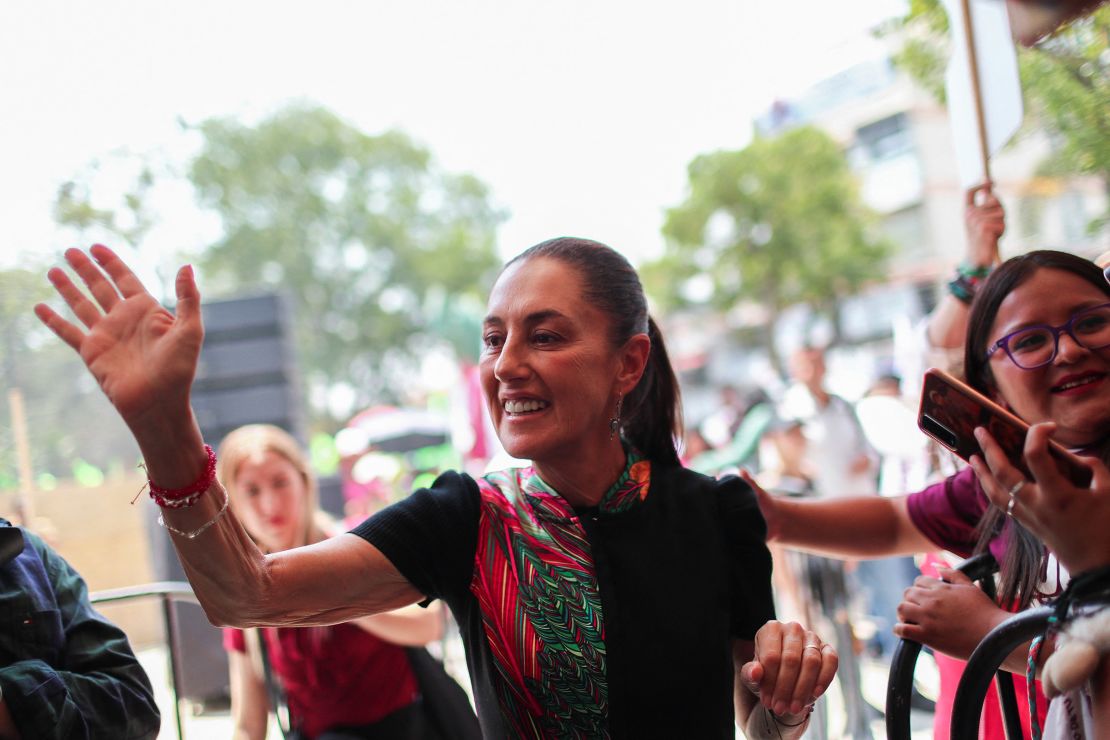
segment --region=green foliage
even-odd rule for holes
[[[334,437],[325,433],[318,433],[313,435],[309,441],[309,457],[312,463],[313,470],[323,477],[336,474],[339,469],[340,455],[336,446]]]
[[[1053,172],[1097,175],[1110,182],[1110,6],[1104,6],[1088,16],[1077,20],[1031,48],[1019,47],[1018,56],[1025,101],[1032,123],[1043,128],[1059,141],[1059,151],[1054,153]],[[895,62],[943,101],[943,79],[949,45],[947,16],[938,0],[913,0],[907,14],[879,32],[884,35],[897,34],[903,46],[895,56]]]
[[[947,64],[949,31],[948,18],[943,6],[939,0],[911,0],[906,15],[890,20],[877,31],[880,36],[896,35],[901,41],[902,46],[893,56],[894,64],[903,69],[940,102],[945,102],[944,76]]]
[[[155,216],[149,202],[149,195],[156,182],[156,176],[147,157],[135,157],[119,151],[111,162],[94,160],[73,178],[59,186],[54,202],[54,217],[56,222],[74,229],[83,243],[92,235],[101,238],[106,235],[113,241],[118,239],[132,246],[139,245],[155,223]],[[110,168],[125,163],[138,165],[138,171],[129,177],[130,185],[112,209],[92,205],[94,185],[103,168]]]
[[[87,166],[59,188],[55,204],[55,220],[77,231],[78,240],[124,241],[141,253],[159,219],[157,195],[172,194],[187,176],[200,207],[219,218],[223,235],[196,256],[205,300],[263,291],[280,291],[291,299],[297,362],[312,391],[307,397],[313,429],[333,430],[341,419],[332,419],[323,400],[328,390],[343,387],[352,410],[374,403],[404,400],[421,355],[436,345],[449,344],[464,360],[476,357],[484,296],[499,262],[495,247],[496,229],[505,216],[492,205],[487,187],[473,175],[446,173],[436,166],[429,152],[398,131],[369,136],[324,108],[294,104],[251,126],[230,118],[212,118],[189,128],[200,139],[200,149],[184,169],[164,157],[120,152]],[[117,182],[130,183],[120,193]]]
[[[483,290],[496,266],[495,229],[503,216],[491,206],[487,188],[474,176],[443,173],[434,167],[429,152],[398,132],[369,136],[321,107],[290,107],[251,127],[230,119],[211,119],[197,126],[204,144],[188,172],[201,204],[218,214],[225,234],[199,260],[211,298],[213,284],[223,292],[265,289],[283,289],[295,298],[295,328],[300,360],[310,381],[321,388],[344,382],[354,389],[356,406],[395,398],[424,350],[440,336],[428,312],[442,312],[444,300],[473,301]]]
[[[1022,77],[1035,113],[1047,128],[1061,138],[1063,146],[1058,154],[1061,164],[1078,173],[1098,175],[1110,184],[1110,7],[1103,7],[1088,18],[1075,22],[1064,31],[1029,50],[1023,50],[1020,57]]]
[[[712,284],[710,304],[724,311],[745,300],[761,303],[774,316],[789,305],[805,302],[830,311],[838,297],[855,291],[867,280],[881,277],[888,244],[874,236],[870,227],[874,217],[860,202],[857,183],[838,145],[822,131],[804,126],[771,138],[757,138],[743,150],[714,152],[696,157],[688,166],[689,194],[683,203],[668,210],[663,230],[668,245],[662,259],[644,270],[649,287],[668,304],[689,302],[690,297],[683,294],[683,285],[695,278]]]

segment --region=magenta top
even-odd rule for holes
[[[976,528],[983,515],[991,505],[972,468],[966,467],[944,480],[909,495],[907,502],[908,513],[913,524],[929,539],[940,547],[965,558],[972,554],[977,539]],[[990,541],[989,550],[998,562],[1002,562],[1011,525],[1007,521],[1001,532]]]

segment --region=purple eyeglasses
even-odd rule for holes
[[[1110,302],[1079,311],[1072,315],[1067,322],[1059,326],[1041,325],[1029,325],[1003,336],[988,349],[985,357],[989,358],[1000,349],[1004,350],[1014,364],[1020,368],[1030,370],[1045,366],[1052,362],[1057,355],[1060,335],[1066,332],[1077,344],[1089,350],[1095,350],[1110,346]]]

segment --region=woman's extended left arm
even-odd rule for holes
[[[804,733],[813,704],[827,689],[835,675],[838,664],[837,651],[812,632],[795,623],[785,623],[771,620],[756,633],[754,642],[736,639],[733,644],[733,660],[735,668],[735,707],[737,722],[748,738],[784,738],[799,737]]]
[[[208,585],[209,581],[222,576],[218,571],[220,562],[203,557],[206,537],[185,541],[175,536],[175,545],[180,552],[198,548],[182,559],[189,581],[199,595],[202,591],[209,595],[204,608],[213,624],[239,627],[332,625],[403,607],[425,598],[394,566],[380,550],[360,537],[348,533],[315,544],[258,557],[246,554],[236,559],[237,567],[246,572],[253,568],[257,579],[239,578],[243,591],[238,598],[228,598],[226,583]],[[213,527],[215,540],[233,537],[232,527]],[[218,542],[217,547],[231,549],[253,544],[248,541]],[[242,527],[233,519],[234,529]]]

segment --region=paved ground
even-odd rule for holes
[[[159,737],[165,740],[176,740],[177,734],[167,652],[162,646],[139,651],[138,656],[152,682],[157,702],[162,714],[162,725]],[[232,722],[228,712],[211,712],[204,714],[195,714],[189,704],[185,702],[181,703],[182,726],[182,737],[188,740],[228,740],[232,734]],[[268,737],[281,739],[276,726],[272,726]]]

